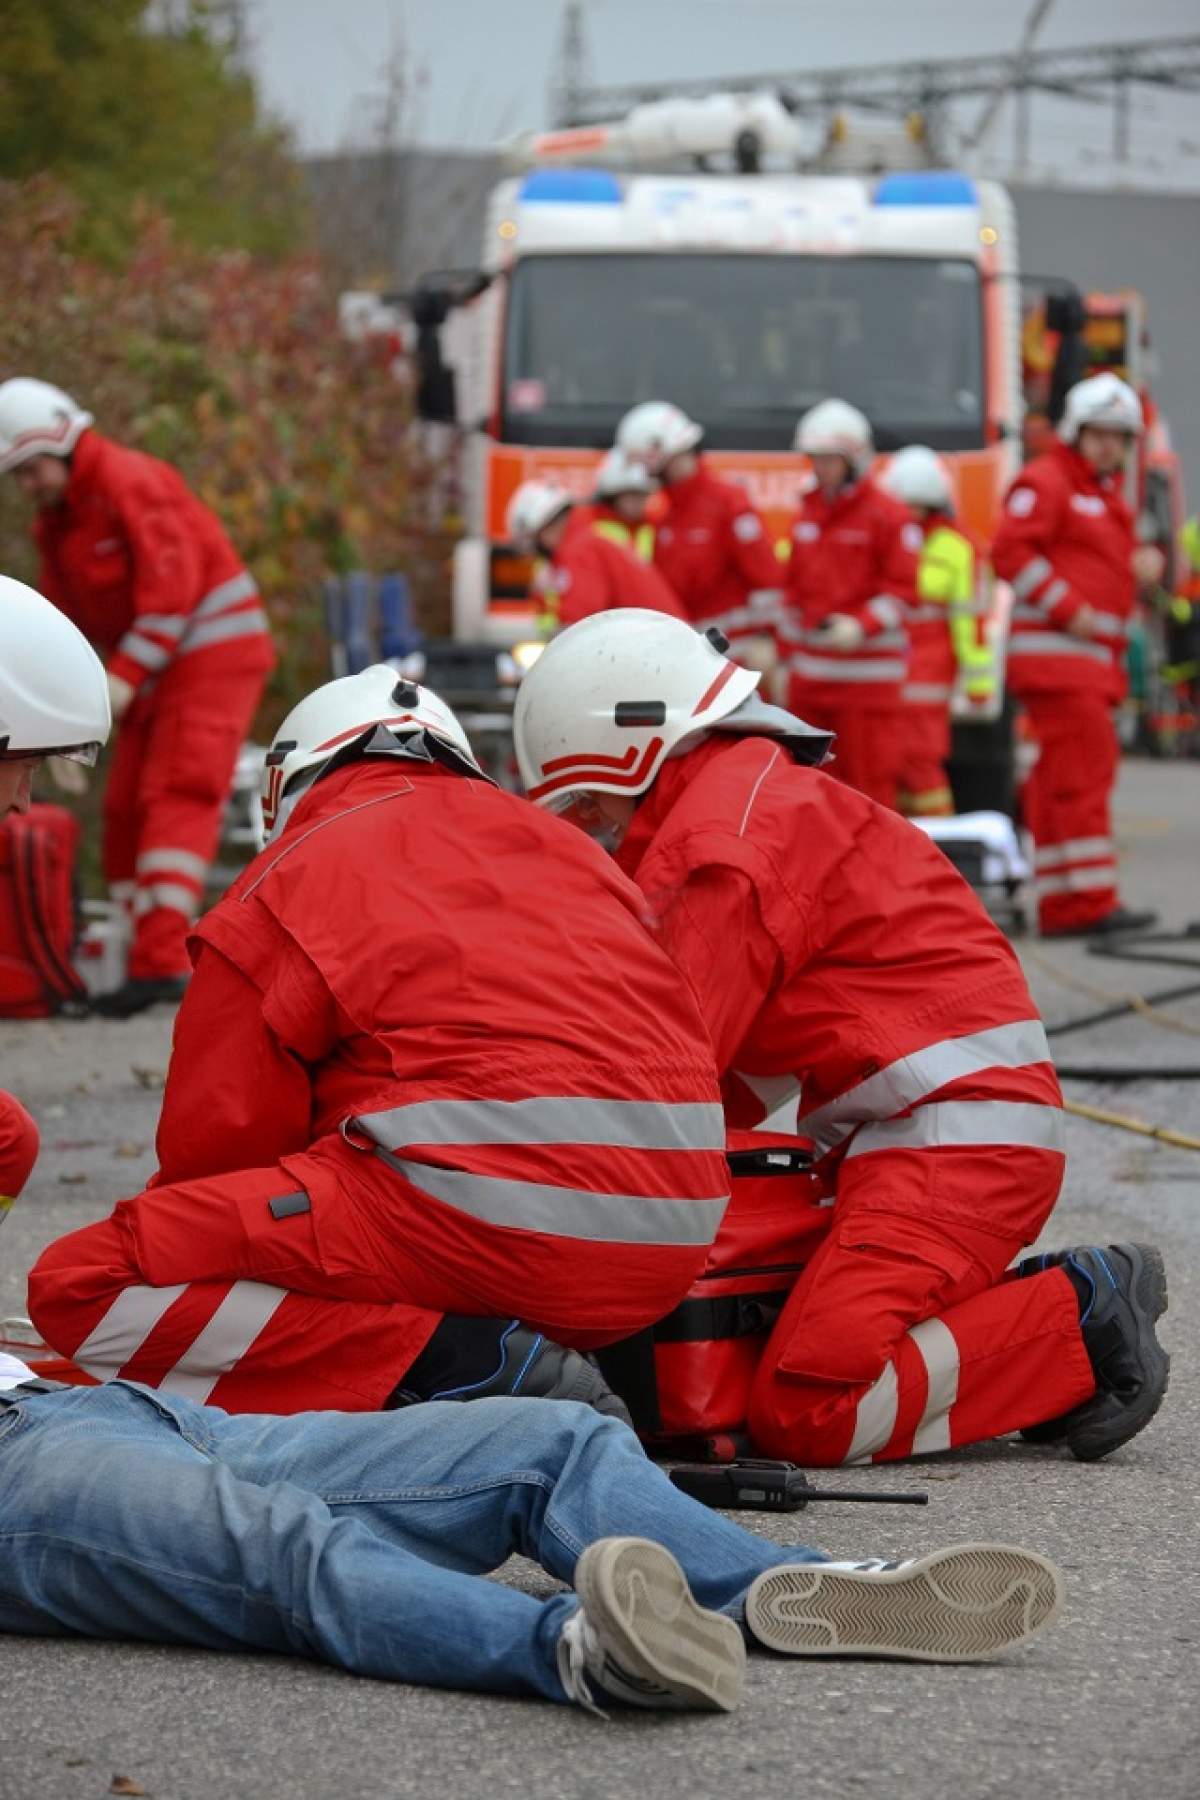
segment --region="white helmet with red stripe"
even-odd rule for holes
[[[573,625],[552,640],[520,684],[514,714],[514,740],[522,779],[530,799],[551,810],[564,810],[582,792],[603,792],[634,796],[648,790],[666,759],[746,702],[762,678],[728,659],[707,636],[680,620],[644,608],[607,609]]]
[[[575,496],[565,488],[553,482],[529,479],[519,486],[510,500],[506,515],[506,528],[509,539],[516,544],[535,545],[540,533],[555,519],[575,505]]]
[[[832,398],[821,402],[802,415],[797,425],[794,440],[795,449],[805,455],[841,455],[856,475],[863,475],[874,458],[874,444],[869,421],[859,409],[840,399]]]
[[[94,424],[93,415],[80,408],[70,396],[51,384],[32,378],[16,377],[0,383],[0,472],[7,472],[38,455],[69,456],[83,431]]]
[[[354,675],[336,679],[315,690],[293,708],[278,729],[265,759],[261,791],[263,841],[268,844],[287,820],[289,798],[297,798],[334,758],[365,744],[380,727],[400,741],[424,731],[477,771],[478,765],[466,733],[453,711],[431,690],[399,677],[392,667],[378,663]]]
[[[658,484],[644,463],[635,460],[619,447],[614,447],[603,457],[596,474],[594,492],[597,499],[609,499],[625,494],[649,495],[655,492]]]
[[[641,464],[653,475],[658,476],[673,458],[697,447],[703,436],[703,427],[672,403],[657,400],[640,403],[624,415],[617,428],[614,446],[632,460]]]
[[[1105,372],[1075,384],[1066,395],[1063,415],[1058,428],[1059,436],[1068,443],[1076,443],[1081,429],[1089,426],[1112,429],[1134,436],[1140,436],[1145,426],[1141,404],[1133,388],[1113,373]]]
[[[908,506],[947,512],[953,509],[953,488],[948,468],[943,459],[927,445],[913,444],[900,449],[892,458],[882,477],[880,485],[890,494]]]

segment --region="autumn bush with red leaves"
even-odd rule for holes
[[[21,373],[47,379],[66,389],[95,415],[99,431],[171,461],[219,516],[260,584],[273,622],[281,661],[261,721],[269,729],[295,699],[330,673],[320,586],[327,575],[357,569],[406,571],[413,585],[420,621],[428,632],[448,630],[450,535],[444,473],[423,454],[406,382],[383,344],[351,344],[338,333],[335,284],[312,258],[263,264],[242,253],[205,253],[178,243],[161,216],[143,215],[132,255],[120,270],[89,260],[77,251],[77,202],[46,180],[0,186],[0,263],[6,275],[0,322],[0,379]],[[0,570],[29,580],[36,575],[27,511],[12,482],[0,482]]]

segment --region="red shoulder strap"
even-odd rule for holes
[[[51,879],[45,833],[36,822],[20,816],[14,816],[6,822],[13,853],[14,891],[18,921],[29,958],[37,973],[48,998],[57,1003],[86,999],[86,987],[49,929],[54,910],[50,887]]]

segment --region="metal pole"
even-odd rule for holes
[[[1128,163],[1130,151],[1130,89],[1131,85],[1127,77],[1122,74],[1114,84],[1113,149],[1114,158],[1119,163]]]

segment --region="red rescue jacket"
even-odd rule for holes
[[[728,1195],[722,1111],[710,1047],[693,999],[641,922],[641,894],[583,834],[488,784],[406,759],[365,760],[329,775],[300,800],[279,839],[258,856],[191,936],[195,973],[180,1011],[158,1137],[162,1183],[269,1165],[340,1129],[396,1191],[380,1229],[419,1232],[433,1254],[538,1265],[548,1248],[579,1257],[578,1280],[586,1284],[590,1256],[624,1277],[611,1335],[639,1328],[678,1302],[703,1264]],[[390,1184],[385,1162],[419,1191],[417,1204],[405,1183]]]
[[[803,497],[792,527],[792,551],[786,574],[784,642],[791,672],[806,683],[868,683],[875,688],[898,687],[905,677],[909,650],[907,616],[917,602],[917,566],[923,540],[920,527],[906,508],[867,479],[843,487],[831,501],[815,487]],[[849,614],[860,622],[866,635],[859,649],[838,651],[822,646],[818,638],[821,625],[832,614]]]
[[[270,670],[274,662],[268,624],[256,587],[214,514],[193,495],[175,469],[157,459],[119,445],[90,430],[82,435],[73,454],[70,479],[63,504],[38,512],[34,531],[41,555],[40,587],[99,649],[111,672],[135,687],[172,664],[201,655],[197,672]]]
[[[1059,442],[1021,470],[1009,490],[992,552],[996,574],[1012,585],[1015,601],[1008,647],[1008,684],[1016,694],[1091,689],[1116,702],[1125,693],[1124,650],[1136,595],[1131,559],[1135,544],[1134,520],[1121,491],[1121,475],[1101,478],[1075,448]],[[1065,628],[1084,603],[1098,614],[1092,637],[1072,638]]]
[[[695,473],[684,481],[673,483],[663,489],[668,508],[655,536],[654,563],[695,624],[704,627],[716,625],[732,639],[774,630],[778,620],[782,572],[762,520],[739,484],[713,476],[702,459]]]
[[[972,1120],[961,1113],[963,1102],[1002,1103],[985,1122],[992,1158],[1058,1147],[1061,1098],[1044,1032],[1014,952],[944,854],[916,827],[818,770],[794,764],[784,747],[768,738],[714,738],[667,764],[635,816],[617,859],[643,888],[657,935],[691,981],[714,1042],[731,1126],[752,1126],[801,1088],[800,1131],[814,1139],[828,1173],[838,1158],[888,1146],[870,1134],[899,1129],[874,1124],[920,1112],[902,1149],[952,1141]]]
[[[684,610],[659,571],[600,528],[605,521],[585,509],[573,509],[566,530],[543,582],[539,585],[538,598],[546,613],[554,618],[562,629],[592,614],[609,608],[642,607],[685,618]]]

